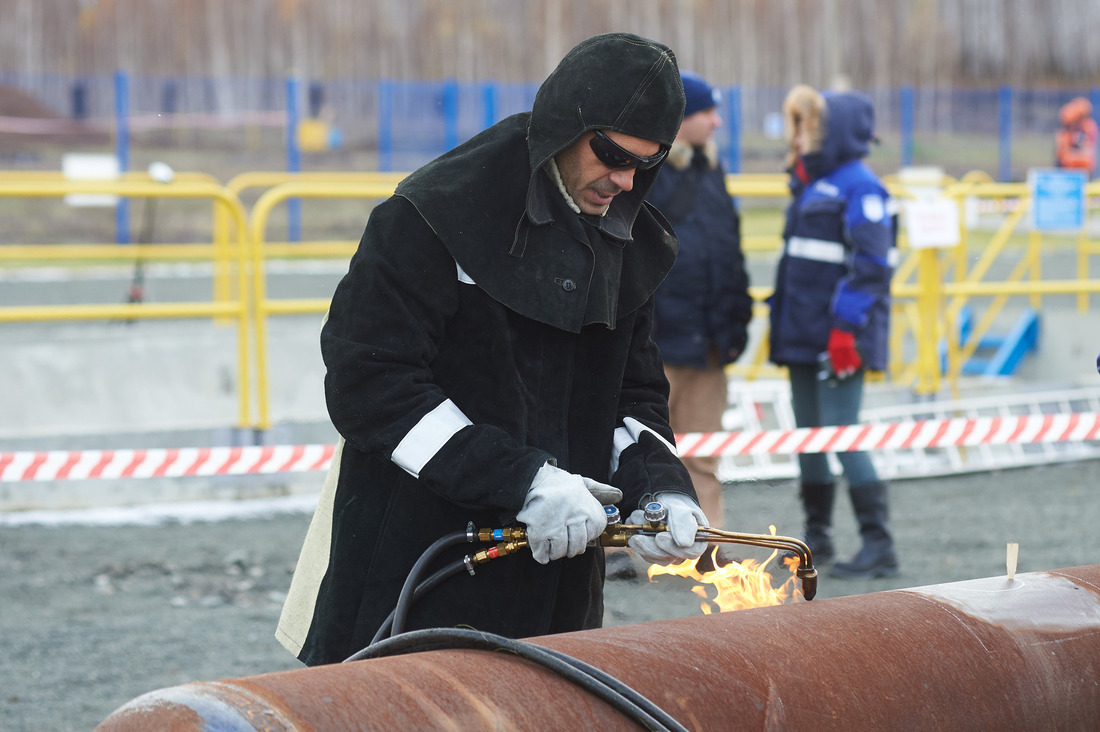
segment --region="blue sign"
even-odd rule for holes
[[[1042,231],[1080,231],[1085,225],[1087,213],[1086,186],[1088,179],[1086,172],[1082,170],[1044,169],[1030,169],[1028,176],[1028,182],[1031,194],[1032,206],[1031,217],[1032,229]]]

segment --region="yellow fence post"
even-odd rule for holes
[[[1089,279],[1089,266],[1090,246],[1088,230],[1088,215],[1086,212],[1086,227],[1079,233],[1077,243],[1077,277],[1081,280],[1085,280]],[[1078,294],[1076,300],[1078,313],[1087,313],[1089,306],[1089,295],[1083,292]]]
[[[929,248],[919,251],[920,261],[918,271],[919,292],[918,297],[918,309],[920,316],[920,336],[918,340],[918,379],[916,393],[923,395],[933,395],[939,392],[941,371],[938,353],[938,335],[940,318],[941,288],[941,276],[938,250]]]
[[[1028,252],[1027,257],[1030,263],[1029,270],[1030,270],[1029,277],[1033,282],[1040,282],[1042,278],[1041,270],[1042,256],[1042,232],[1031,228],[1028,238]],[[1037,293],[1030,296],[1031,307],[1037,311],[1041,308],[1041,295]]]

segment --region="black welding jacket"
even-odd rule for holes
[[[670,50],[634,36],[609,37],[629,62],[610,80],[583,51],[566,69],[570,82],[551,75],[530,113],[509,117],[408,177],[392,198],[374,209],[347,274],[336,290],[321,338],[329,413],[342,437],[298,564],[276,637],[308,665],[339,661],[366,645],[390,611],[413,564],[432,541],[473,524],[482,529],[514,521],[535,473],[545,462],[621,487],[624,517],[658,491],[693,493],[689,477],[670,446],[666,383],[658,350],[651,339],[653,293],[675,260],[676,242],[664,220],[643,201],[658,169],[637,173],[634,191],[619,194],[605,217],[582,217],[570,210],[542,165],[594,126],[670,143],[678,126],[684,98]],[[516,638],[597,627],[602,621],[603,557],[599,549],[540,566],[527,550],[450,578],[414,604],[406,629],[463,625]],[[446,557],[452,561],[483,547],[466,545]],[[673,101],[671,112],[654,103],[653,96]]]

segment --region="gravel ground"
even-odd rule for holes
[[[300,509],[216,521],[168,520],[152,525],[99,525],[28,523],[17,514],[0,515],[0,729],[10,732],[26,730],[89,730],[118,707],[144,692],[191,681],[222,679],[300,667],[274,640],[273,630],[310,515]],[[1096,461],[895,483],[892,492],[894,524],[902,567],[901,575],[890,580],[846,581],[821,577],[817,602],[840,596],[993,576],[1005,573],[1005,542],[1020,542],[1020,573],[1100,563],[1100,499]],[[699,601],[687,580],[661,578],[655,585],[642,580],[608,582],[606,624],[617,625],[699,614]],[[773,523],[781,535],[800,535],[796,485],[783,481],[728,485],[726,528],[763,533]],[[842,499],[837,508],[838,545],[843,556],[859,546],[848,502]],[[738,550],[735,556],[764,558],[756,549]]]

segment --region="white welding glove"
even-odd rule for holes
[[[526,525],[527,541],[535,560],[542,564],[565,557],[572,557],[583,553],[588,544],[597,538],[606,527],[606,515],[602,506],[612,504],[622,499],[622,491],[609,485],[565,471],[547,463],[537,472],[528,491],[524,504],[516,518]]]
[[[669,529],[654,536],[632,536],[628,542],[629,546],[646,561],[653,564],[666,565],[698,558],[707,549],[707,542],[695,540],[697,529],[710,525],[700,506],[687,495],[678,493],[661,493],[654,497],[667,508],[666,523]],[[644,511],[640,509],[631,514],[627,523],[636,525],[645,523]]]

